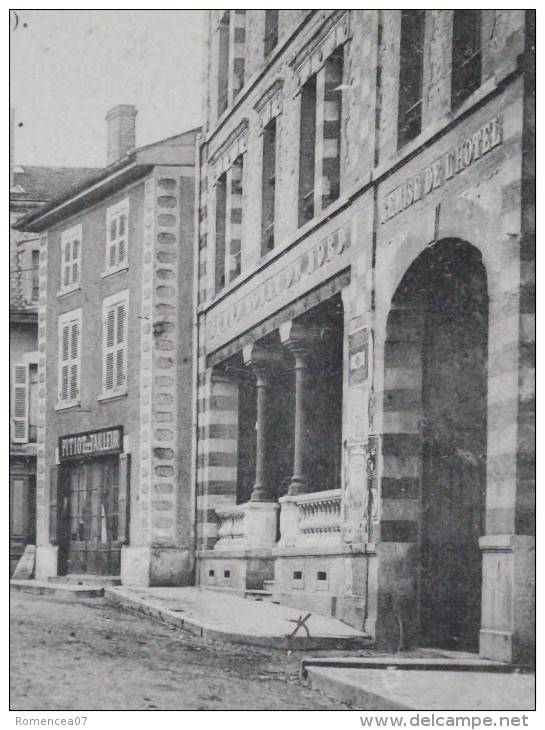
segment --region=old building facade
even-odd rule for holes
[[[329,613],[369,632],[380,645],[396,647],[414,644],[463,648],[506,661],[528,657],[533,645],[534,448],[533,331],[533,34],[531,14],[524,11],[210,10],[204,122],[199,148],[197,259],[198,300],[197,581],[203,586],[266,594],[301,608]]]
[[[36,532],[35,510],[36,492],[36,467],[38,364],[39,235],[11,228],[22,217],[89,177],[95,170],[87,168],[57,168],[15,164],[15,111],[11,109],[10,142],[10,231],[9,250],[10,272],[10,326],[9,330],[10,394],[10,576],[28,543],[34,545]]]
[[[192,575],[192,522],[190,481],[192,437],[192,269],[195,130],[135,150],[135,108],[122,104],[108,112],[108,165],[83,184],[23,220],[25,228],[40,235],[40,299],[38,312],[37,529],[36,576],[40,579],[71,574],[112,575],[131,585],[188,584]]]

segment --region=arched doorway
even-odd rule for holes
[[[477,540],[484,532],[484,514],[486,479],[488,304],[486,274],[479,250],[462,241],[446,240],[429,247],[413,263],[405,274],[394,296],[388,321],[385,354],[386,382],[388,369],[404,367],[411,372],[405,396],[396,395],[403,411],[412,411],[413,434],[405,441],[414,452],[408,456],[414,463],[413,514],[417,519],[413,532],[418,544],[419,563],[418,598],[418,623],[421,643],[452,649],[477,650],[480,624],[481,588],[481,557]],[[395,363],[389,362],[389,352],[397,352]],[[408,354],[404,364],[401,355],[404,346]],[[385,402],[389,395],[385,387]]]

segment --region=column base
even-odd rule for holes
[[[245,510],[244,523],[244,548],[265,548],[274,546],[277,541],[279,504],[275,502],[267,502],[251,501],[244,505]]]
[[[188,586],[193,585],[193,558],[191,550],[183,548],[123,546],[121,552],[121,577],[122,585],[150,587],[155,586]]]
[[[38,545],[36,551],[36,557],[35,576],[37,580],[46,580],[51,577],[56,577],[58,574],[58,546],[50,545]]]

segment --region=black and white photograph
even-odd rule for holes
[[[346,725],[533,727],[536,721],[535,536],[535,183],[536,9],[87,9],[9,10],[9,487],[10,727],[49,723],[112,728],[140,711],[159,711],[166,729],[207,722],[191,712],[218,713],[245,730],[277,711],[290,729],[308,721],[327,729],[328,712],[349,712]]]

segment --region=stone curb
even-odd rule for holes
[[[414,711],[413,707],[392,701],[373,692],[366,690],[350,681],[331,676],[325,668],[313,667],[307,667],[307,683],[313,689],[319,690],[332,699],[348,705],[353,709],[358,709],[368,711],[403,711],[407,710]]]
[[[93,587],[68,584],[58,584],[46,582],[30,580],[22,580],[12,579],[10,582],[10,587],[18,591],[38,595],[62,596],[71,599],[95,598],[104,596],[104,587]]]
[[[475,672],[510,674],[514,672],[525,673],[533,673],[533,668],[526,666],[516,666],[501,662],[478,658],[440,658],[436,657],[414,658],[390,656],[388,657],[355,657],[331,658],[323,657],[304,659],[301,662],[300,676],[305,679],[309,670],[316,668],[357,669],[375,669],[379,670],[398,669],[417,671],[442,671]]]
[[[167,608],[152,601],[129,595],[118,589],[105,587],[104,596],[107,601],[125,609],[147,616],[206,639],[225,642],[238,643],[287,650],[304,651],[320,649],[340,649],[345,650],[360,649],[368,644],[360,637],[319,636],[308,638],[303,636],[292,639],[282,636],[270,636],[247,633],[241,633],[218,628],[194,618],[182,617],[179,612]]]

